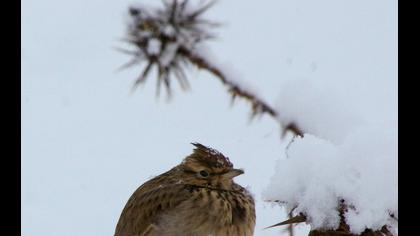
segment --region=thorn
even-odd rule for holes
[[[115,72],[119,72],[123,70],[131,67],[140,62],[137,60],[139,59],[135,58],[133,59],[132,59],[126,63],[125,63],[116,69]]]
[[[264,229],[264,230],[270,228],[278,226],[286,225],[291,224],[297,223],[301,223],[306,221],[306,216],[305,216],[301,214],[299,215],[298,215],[282,222],[275,224],[271,226],[269,226],[265,228]]]
[[[236,94],[234,93],[232,93],[231,96],[231,106],[233,106],[236,98]]]
[[[125,49],[117,47],[113,47],[113,49],[122,53],[131,55],[138,56],[138,52],[129,50],[127,49]]]
[[[133,93],[138,86],[140,84],[144,82],[147,77],[148,73],[149,73],[151,68],[153,64],[154,63],[150,62],[149,63],[144,70],[141,75],[141,76],[138,77],[133,86],[131,90],[131,93]]]
[[[193,19],[200,15],[206,11],[211,7],[218,1],[214,0],[212,1],[211,1],[203,6],[199,9],[190,15],[189,18]]]

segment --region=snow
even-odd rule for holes
[[[346,221],[354,233],[361,233],[365,228],[378,229],[387,224],[394,228],[398,228],[398,223],[390,217],[390,214],[398,215],[398,136],[396,94],[394,84],[395,79],[384,78],[380,85],[374,80],[362,76],[358,78],[342,76],[339,80],[335,77],[329,78],[301,78],[288,81],[281,89],[276,108],[280,115],[279,120],[284,123],[294,122],[307,133],[302,137],[295,138],[283,154],[284,158],[279,159],[273,176],[263,195],[266,200],[281,200],[288,209],[298,206],[294,212],[303,212],[308,215],[311,226],[315,228],[337,228],[339,220],[337,209],[339,199],[344,199],[347,204],[353,207],[345,214]],[[375,106],[380,99],[387,106]]]
[[[255,0],[219,1],[206,17],[228,23],[216,31],[221,37],[210,46],[218,62],[229,62],[240,74],[225,72],[234,80],[238,77],[258,86],[257,94],[270,102],[277,101],[281,121],[296,121],[309,132],[304,139],[296,139],[285,152],[290,135],[281,140],[279,125],[266,115],[249,125],[249,104],[238,103],[231,107],[224,87],[208,73],[191,73],[191,91],[187,93],[178,92],[170,104],[155,99],[154,78],[148,80],[145,87],[130,95],[130,86],[141,71],[137,67],[114,74],[115,69],[129,60],[128,56],[111,49],[122,45],[120,39],[127,30],[123,20],[132,1],[111,1],[98,7],[98,1],[59,1],[49,0],[33,1],[23,0],[22,8],[22,236],[56,235],[71,236],[112,235],[122,208],[132,193],[140,184],[180,163],[193,149],[191,142],[199,142],[213,147],[229,157],[236,168],[244,168],[245,173],[234,180],[248,189],[255,196],[257,220],[254,235],[274,236],[285,235],[283,227],[261,230],[287,218],[282,207],[264,202],[268,195],[291,201],[303,200],[301,207],[313,212],[315,224],[335,224],[334,217],[324,210],[334,201],[332,191],[342,191],[358,210],[346,214],[355,231],[366,225],[379,225],[389,220],[383,209],[395,211],[396,167],[396,94],[396,0],[353,1],[313,0],[263,2],[256,7]],[[295,227],[295,236],[308,235],[309,227],[303,223]],[[145,0],[148,4],[162,5],[160,1]],[[280,178],[279,168],[290,174]],[[314,196],[315,192],[325,196],[325,201]],[[278,186],[279,190],[270,189],[269,185]],[[357,191],[366,196],[365,200],[358,195]],[[337,186],[338,182],[353,185]],[[149,37],[147,30],[142,37]],[[347,164],[338,167],[334,163]],[[289,191],[280,193],[281,188]]]
[[[264,194],[266,199],[285,201],[290,209],[297,205],[296,212],[305,212],[309,217],[312,226],[316,228],[333,228],[338,226],[339,219],[336,208],[340,199],[344,199],[347,204],[354,206],[355,210],[350,209],[346,216],[347,222],[353,232],[359,233],[367,227],[377,229],[386,224],[397,225],[391,220],[389,213],[398,214],[397,153],[397,133],[394,126],[386,124],[360,127],[346,137],[342,144],[337,145],[329,141],[307,133],[303,138],[297,137],[287,151],[288,158],[279,160],[276,167],[276,172],[272,178],[269,186]]]
[[[168,25],[164,26],[164,27],[162,31],[165,35],[170,36],[174,36],[175,32],[175,30],[171,25]]]
[[[148,54],[153,55],[158,55],[160,52],[161,43],[160,40],[153,38],[152,38],[148,41],[148,45],[147,50]]]
[[[343,199],[351,207],[345,216],[351,230],[355,233],[360,233],[366,228],[379,229],[386,224],[397,229],[399,223],[390,218],[390,214],[398,215],[398,138],[396,95],[394,84],[396,78],[384,77],[379,87],[377,81],[365,77],[349,77],[343,74],[341,78],[301,78],[287,81],[281,89],[276,108],[280,115],[279,120],[284,123],[294,122],[307,133],[302,137],[295,138],[285,152],[285,158],[278,160],[275,172],[263,195],[266,200],[279,200],[290,209],[297,206],[296,212],[303,212],[308,215],[311,226],[315,228],[333,228],[338,226],[339,220],[337,209],[339,199]],[[376,99],[388,102],[386,106],[375,106]]]
[[[351,88],[349,85],[343,86],[343,79],[339,80],[340,84],[327,80],[321,81],[312,79],[297,79],[287,81],[280,90],[276,105],[276,109],[279,114],[279,120],[285,124],[294,122],[302,129],[311,134],[315,134],[319,137],[324,138],[332,142],[337,143],[341,142],[344,137],[353,130],[364,122],[364,116],[360,116],[358,112],[360,104],[352,102],[353,97],[349,91],[345,93],[341,90],[351,90],[355,93],[356,88]]]
[[[291,209],[296,206],[295,212],[302,212],[308,215],[310,225],[315,228],[335,228],[338,223],[337,207],[340,199],[344,199],[346,204],[351,206],[345,216],[351,230],[358,234],[366,228],[378,229],[387,224],[397,231],[398,222],[391,218],[391,214],[398,216],[398,148],[397,77],[396,22],[395,3],[390,1],[383,2],[375,1],[368,5],[358,2],[339,3],[328,1],[335,10],[321,15],[310,8],[317,9],[314,2],[306,1],[306,5],[300,9],[299,13],[311,19],[304,22],[305,27],[288,28],[289,34],[281,46],[285,61],[282,75],[287,77],[279,88],[276,105],[280,123],[286,124],[293,122],[306,132],[303,138],[295,138],[281,154],[274,169],[275,173],[263,193],[263,199],[282,201],[281,205]],[[323,27],[330,19],[335,19],[328,27]],[[377,11],[375,4],[381,4],[381,10]],[[363,11],[355,8],[363,5]],[[331,50],[325,55],[325,49]],[[353,21],[357,18],[359,23]]]
[[[258,94],[261,94],[256,85],[251,83],[249,80],[245,80],[245,77],[235,68],[233,64],[228,62],[224,62],[224,63],[221,62],[216,64],[217,68],[219,68],[225,76],[226,80],[230,82],[241,89],[241,90],[246,91],[257,97],[258,97]],[[261,100],[265,100],[262,97]],[[218,61],[220,60],[215,60]]]
[[[176,41],[175,43],[171,43],[167,44],[162,54],[159,58],[160,64],[165,67],[169,65],[174,59],[176,55],[176,53],[179,47],[179,45]]]

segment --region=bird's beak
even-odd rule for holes
[[[244,174],[244,171],[241,169],[233,169],[228,172],[222,175],[226,178],[230,178],[230,179],[242,174]]]

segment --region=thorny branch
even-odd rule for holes
[[[134,46],[134,50],[119,49],[123,52],[133,56],[133,59],[120,68],[125,68],[145,62],[145,66],[134,84],[133,89],[146,81],[151,71],[155,68],[157,72],[157,95],[159,95],[161,83],[165,86],[169,97],[171,93],[171,81],[175,76],[182,89],[188,89],[189,85],[185,70],[192,65],[211,74],[222,82],[227,87],[233,101],[237,96],[249,102],[252,110],[251,117],[263,114],[267,114],[276,120],[280,121],[278,112],[256,95],[244,88],[237,82],[231,80],[227,74],[208,59],[200,50],[203,43],[215,37],[209,30],[219,25],[202,17],[203,13],[207,11],[216,1],[192,7],[188,0],[163,0],[163,8],[156,8],[140,6],[130,8],[130,20],[126,41]],[[312,230],[309,235],[343,235],[354,236],[345,221],[345,214],[348,207],[342,199],[338,206],[340,221],[339,229],[331,230]],[[289,214],[289,219],[269,227],[288,225],[287,231],[293,236],[293,224],[301,222],[309,222],[303,211],[293,217],[294,208]],[[297,136],[303,136],[304,132],[296,123],[282,124],[284,135],[288,130]],[[360,235],[366,236],[375,235],[392,235],[384,225],[380,230],[374,231],[368,229]],[[395,216],[391,215],[393,219],[398,220]]]
[[[337,229],[319,229],[311,230],[308,236],[394,236],[389,230],[387,225],[383,225],[380,229],[376,230],[369,229],[365,229],[361,234],[357,235],[352,233],[349,226],[346,222],[345,215],[349,208],[355,210],[354,206],[346,204],[345,199],[340,199],[338,203],[337,209],[339,213],[340,220],[339,225]],[[287,229],[292,236],[293,230],[292,225],[304,222],[310,223],[309,219],[306,217],[305,213],[301,212],[297,215],[293,217],[293,212],[297,207],[293,207],[289,214],[289,219],[286,220],[268,227],[265,229],[269,228],[288,225]],[[390,213],[390,217],[397,220],[394,214]],[[280,202],[278,199],[272,202]]]
[[[134,83],[133,90],[140,84],[145,82],[153,67],[157,69],[158,76],[157,87],[157,96],[159,93],[161,84],[163,83],[170,97],[171,93],[171,78],[175,77],[180,84],[182,89],[188,89],[189,85],[185,71],[189,65],[193,65],[200,69],[208,72],[220,80],[227,87],[233,101],[237,96],[251,103],[251,117],[255,117],[256,115],[267,114],[279,122],[279,116],[278,112],[256,95],[242,87],[237,82],[230,80],[225,72],[216,66],[198,51],[205,41],[214,38],[214,34],[210,33],[210,29],[218,26],[218,24],[202,18],[202,14],[214,4],[214,1],[195,7],[190,6],[188,0],[179,1],[173,0],[171,2],[163,1],[164,9],[153,9],[149,7],[134,7],[130,8],[130,13],[132,22],[129,25],[127,41],[131,44],[135,46],[135,51],[121,50],[135,57],[121,68],[123,68],[145,62],[147,63],[143,71]],[[303,136],[304,131],[294,123],[283,124],[283,135],[288,131],[299,136]]]

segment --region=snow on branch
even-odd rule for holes
[[[284,158],[278,161],[274,175],[262,196],[268,201],[277,203],[306,216],[305,221],[315,230],[346,232],[350,235],[365,235],[371,231],[378,235],[398,235],[395,231],[398,227],[398,142],[397,107],[389,104],[384,108],[372,111],[372,105],[367,103],[372,99],[371,94],[378,96],[383,89],[392,90],[387,80],[380,89],[374,81],[364,83],[372,92],[364,96],[360,96],[359,82],[351,85],[355,78],[342,76],[339,81],[334,77],[326,77],[322,82],[308,79],[293,80],[285,84],[281,90],[277,109],[283,111],[282,119],[295,121],[308,132],[303,138],[297,137],[289,144]],[[367,79],[361,76],[359,80]],[[352,91],[345,94],[345,90]],[[357,95],[360,99],[355,99]]]
[[[170,98],[171,94],[171,84],[173,76],[177,79],[182,89],[188,89],[189,87],[186,71],[190,65],[195,66],[210,73],[220,80],[227,88],[233,100],[238,97],[250,102],[252,110],[251,117],[261,114],[267,114],[279,121],[280,121],[278,112],[249,89],[236,79],[232,78],[220,65],[215,66],[216,61],[211,59],[203,52],[205,49],[205,42],[216,37],[210,31],[219,24],[203,18],[203,13],[211,7],[215,2],[213,1],[196,5],[192,4],[187,0],[180,1],[176,0],[170,1],[163,1],[163,8],[153,8],[149,6],[136,6],[130,8],[130,21],[128,29],[127,41],[135,47],[134,51],[121,50],[133,56],[133,59],[123,66],[123,68],[145,62],[144,70],[136,80],[133,89],[134,89],[140,84],[145,82],[152,69],[156,67],[157,75],[157,96],[162,83],[165,87]],[[284,125],[284,132],[289,131],[299,136],[303,136],[303,131],[293,122],[289,122]]]
[[[313,235],[327,235],[315,232],[327,232],[331,235],[396,235],[395,230],[398,226],[397,141],[397,128],[393,121],[381,122],[377,119],[367,122],[362,108],[349,106],[351,101],[361,101],[359,97],[347,98],[352,87],[342,85],[343,81],[332,78],[320,84],[310,80],[295,80],[284,86],[280,94],[279,104],[274,108],[262,99],[258,94],[232,74],[226,66],[214,59],[206,46],[206,42],[215,37],[212,31],[218,24],[203,18],[204,13],[213,5],[215,1],[199,4],[184,0],[163,0],[163,7],[137,6],[130,8],[130,20],[126,39],[135,49],[131,51],[123,50],[134,58],[122,67],[144,64],[143,70],[135,82],[133,89],[145,82],[154,68],[157,72],[157,95],[163,83],[169,96],[171,95],[172,82],[175,78],[183,89],[188,89],[189,85],[186,73],[190,67],[194,66],[211,74],[226,86],[233,100],[238,97],[243,99],[251,104],[252,116],[267,114],[283,125],[283,130],[292,132],[297,136],[287,151],[287,158],[279,161],[274,175],[264,195],[265,200],[277,202],[290,209],[290,218],[295,209],[298,218],[304,216],[304,220],[311,225]],[[377,84],[372,84],[372,88],[376,88]],[[303,130],[307,133],[303,138]]]
[[[398,186],[397,181],[398,177],[397,150],[397,130],[393,124],[386,123],[382,124],[369,124],[357,128],[345,138],[341,143],[337,144],[307,133],[304,138],[296,138],[288,150],[289,158],[280,160],[277,165],[276,171],[263,195],[266,200],[276,202],[296,211],[300,215],[305,215],[304,221],[310,224],[312,229],[328,231],[345,232],[349,235],[369,235],[365,232],[378,232],[371,235],[397,235],[391,232],[398,227]]]

